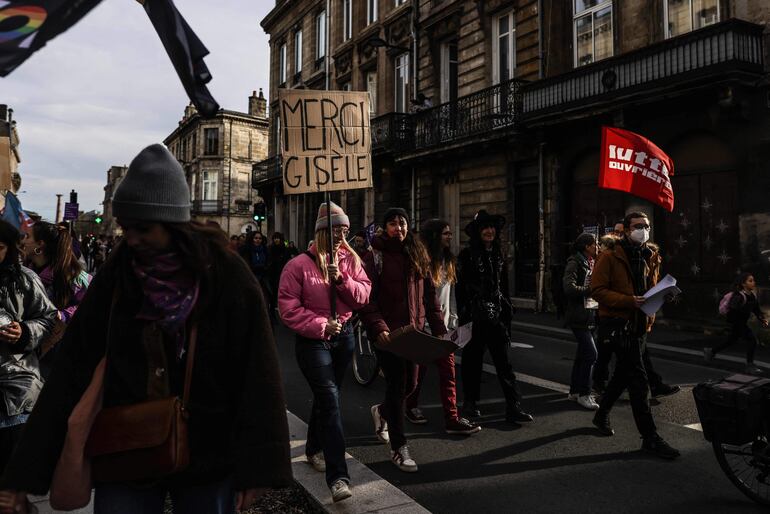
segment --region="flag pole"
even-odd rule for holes
[[[334,256],[334,242],[331,213],[331,198],[328,189],[325,193],[325,197],[327,212],[328,241],[329,249],[328,254],[329,264],[334,264],[335,261]],[[336,290],[333,281],[330,276],[329,290],[330,304],[330,317],[336,319],[337,318],[336,311]]]

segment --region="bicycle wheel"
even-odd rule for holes
[[[766,437],[762,436],[750,443],[742,445],[731,445],[722,443],[715,437],[712,442],[713,448],[719,465],[734,485],[745,495],[758,503],[770,506],[770,448]]]
[[[355,346],[352,360],[353,374],[356,381],[363,386],[368,386],[378,377],[379,367],[377,356],[369,342],[366,334],[359,322],[355,328]]]

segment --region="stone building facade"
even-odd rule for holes
[[[665,271],[677,277],[686,292],[681,302],[667,307],[668,316],[713,318],[717,301],[739,269],[754,271],[760,284],[770,284],[770,210],[765,199],[770,187],[767,140],[770,136],[770,106],[767,75],[769,6],[748,0],[429,0],[331,0],[329,51],[319,57],[317,48],[318,16],[326,10],[327,1],[280,1],[261,24],[271,36],[271,101],[276,100],[278,87],[322,88],[368,90],[376,97],[372,121],[374,192],[349,194],[345,200],[356,229],[375,219],[391,204],[408,208],[416,225],[434,216],[449,220],[458,246],[465,242],[464,227],[480,207],[505,216],[509,222],[503,235],[508,252],[512,290],[520,305],[551,309],[558,300],[562,266],[568,256],[570,242],[583,230],[602,233],[629,210],[642,208],[652,216],[654,237],[663,249]],[[626,194],[597,189],[601,126],[620,126],[650,138],[674,159],[675,210],[671,214]],[[269,214],[283,219],[305,238],[315,205],[302,207],[303,198],[289,200],[289,209],[281,209],[280,169],[274,158],[255,167],[255,186],[270,199]],[[428,100],[415,107],[404,99],[420,95]],[[278,154],[273,137],[269,156]],[[279,127],[272,119],[272,136]]]
[[[0,191],[10,191],[16,194],[21,186],[21,177],[18,170],[21,159],[19,148],[20,143],[18,130],[16,126],[16,122],[13,118],[13,110],[9,108],[7,104],[0,104],[0,146],[3,150],[0,156],[0,170],[2,170],[0,177]],[[4,208],[5,202],[5,196],[0,194],[0,209]]]
[[[227,234],[234,235],[258,228],[253,219],[253,205],[261,200],[251,186],[252,165],[267,158],[269,125],[267,114],[267,102],[261,89],[248,97],[248,109],[246,113],[221,109],[213,118],[201,118],[193,106],[188,106],[178,127],[163,141],[184,168],[192,196],[192,218],[201,222],[216,221]]]
[[[113,214],[112,205],[112,198],[115,191],[129,169],[125,166],[111,166],[107,173],[107,183],[104,187],[104,192],[103,211],[101,216],[102,220],[101,226],[95,229],[100,233],[96,235],[102,234],[110,236],[114,236],[120,233],[120,229]]]

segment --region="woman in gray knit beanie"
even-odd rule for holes
[[[222,230],[190,221],[190,193],[183,170],[166,148],[157,144],[143,149],[130,165],[113,198],[113,211],[125,236],[95,278],[60,343],[60,349],[50,377],[0,485],[6,493],[20,490],[42,495],[52,487],[50,478],[64,445],[68,419],[105,355],[109,355],[104,381],[103,407],[130,405],[183,394],[188,349],[195,340],[190,388],[188,442],[190,463],[180,471],[140,470],[126,483],[96,481],[94,503],[94,513],[134,512],[142,514],[162,514],[165,495],[170,494],[175,512],[200,513],[227,513],[248,509],[265,488],[288,486],[292,481],[286,413],[276,351],[266,305],[261,289],[243,260],[228,248],[228,242]],[[15,506],[25,504],[25,493],[15,493]],[[132,485],[137,481],[153,484],[139,489]],[[156,506],[139,511],[134,508],[138,504]],[[66,510],[78,507],[68,502]]]

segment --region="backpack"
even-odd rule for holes
[[[727,292],[722,298],[719,303],[719,315],[727,315],[730,311],[730,302],[732,298],[735,293],[733,292]],[[738,293],[741,294],[743,297],[743,293]]]
[[[719,303],[718,311],[720,315],[727,315],[730,310],[729,305],[733,295],[733,292],[727,292],[722,298]]]

